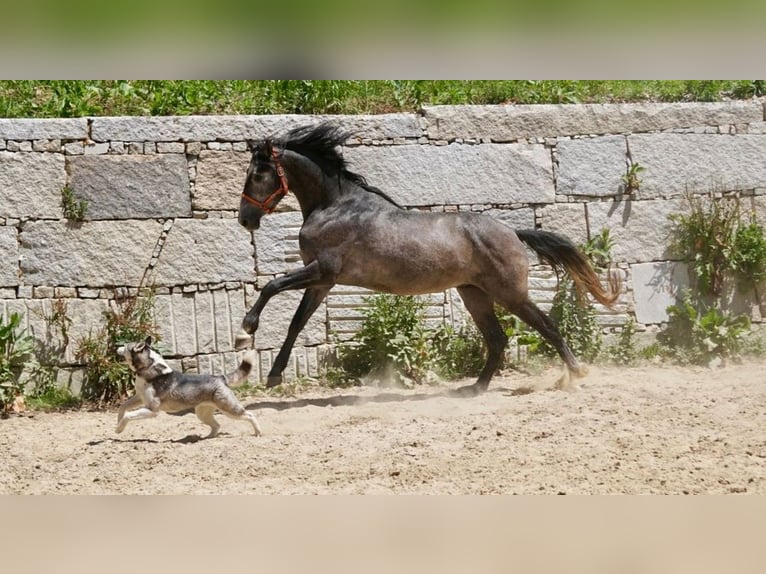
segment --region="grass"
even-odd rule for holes
[[[724,99],[745,99],[766,94],[766,80],[534,80],[461,81],[457,80],[209,80],[182,81],[178,80],[85,80],[1,80],[0,85],[0,117],[74,117],[128,115],[261,114],[303,113],[372,114],[415,110],[424,105],[455,104],[489,104],[594,103],[650,101],[672,102],[683,101],[718,101]]]

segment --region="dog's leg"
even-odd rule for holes
[[[254,414],[248,412],[238,400],[232,391],[228,387],[214,400],[216,406],[227,416],[236,420],[249,421],[253,427],[255,436],[259,436],[261,432],[259,424]]]
[[[259,436],[262,434],[260,426],[254,414],[247,411],[243,407],[243,411],[239,414],[235,414],[224,411],[226,415],[235,420],[249,421],[254,429],[254,436]]]
[[[129,421],[156,417],[159,411],[154,411],[146,407],[144,407],[133,411],[127,412],[118,424],[116,431],[118,433],[123,431]]]
[[[126,411],[135,407],[143,403],[142,398],[138,395],[134,395],[121,404],[118,413],[118,419],[117,423],[116,432],[119,433],[123,431],[128,421],[124,418]]]
[[[215,407],[208,404],[200,404],[195,409],[195,413],[201,421],[211,427],[211,432],[204,438],[212,438],[218,435],[220,425],[216,420],[214,415]]]

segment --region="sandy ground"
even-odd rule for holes
[[[130,423],[121,436],[114,433],[116,412],[28,413],[0,421],[0,494],[176,494],[411,493],[448,494],[509,493],[547,494],[766,493],[766,377],[763,363],[752,362],[716,369],[655,366],[634,368],[594,367],[577,392],[549,390],[558,373],[551,370],[534,376],[511,371],[495,378],[486,394],[473,398],[457,398],[448,391],[462,383],[405,390],[355,388],[342,390],[312,389],[290,398],[254,397],[244,401],[258,417],[265,434],[255,438],[248,424],[219,416],[223,430],[216,439],[198,440],[208,429],[193,416],[167,416]]]

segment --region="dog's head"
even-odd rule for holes
[[[172,370],[159,353],[151,348],[152,339],[149,335],[144,341],[127,343],[117,349],[117,353],[121,356],[128,365],[130,369],[138,374],[147,380],[150,380],[156,377],[169,374]]]

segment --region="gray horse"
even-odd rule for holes
[[[456,288],[487,344],[487,360],[475,384],[463,388],[464,395],[485,391],[499,364],[508,340],[493,310],[496,302],[539,332],[557,351],[567,367],[556,387],[567,388],[571,377],[583,377],[586,371],[578,362],[553,321],[528,298],[528,260],[523,241],[551,266],[566,268],[581,293],[589,292],[600,303],[611,307],[619,293],[619,282],[611,275],[608,290],[604,289],[586,257],[566,237],[539,230],[515,230],[486,215],[468,212],[434,213],[405,209],[359,175],[349,171],[337,148],[352,135],[328,123],[291,130],[283,139],[249,143],[252,154],[240,203],[239,223],[250,231],[258,229],[262,215],[272,213],[288,190],[298,199],[304,219],[299,236],[300,251],[304,266],[268,282],[241,323],[245,333],[238,338],[238,347],[246,346],[257,329],[261,312],[271,297],[286,290],[306,289],[289,327],[288,334],[268,374],[267,387],[282,383],[282,374],[298,334],[335,284],[351,285],[399,295],[418,295]]]

